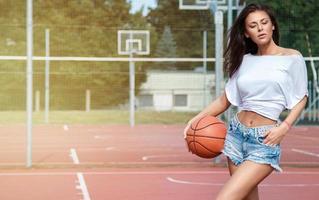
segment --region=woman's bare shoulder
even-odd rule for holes
[[[281,50],[281,54],[284,55],[302,55],[299,51],[294,49],[288,48],[282,48]]]

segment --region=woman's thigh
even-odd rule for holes
[[[260,164],[250,161],[244,161],[243,163],[236,168],[234,168],[236,172],[232,174],[231,178],[228,180],[218,195],[217,199],[237,200],[241,200],[245,198],[257,185],[273,171],[273,169],[270,165],[266,164]]]

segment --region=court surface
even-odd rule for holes
[[[161,199],[214,199],[218,191],[229,177],[225,163],[225,157],[221,155],[221,162],[216,164],[211,160],[199,158],[186,151],[182,133],[183,125],[140,125],[133,128],[121,125],[66,125],[42,125],[34,126],[33,133],[33,168],[26,170],[26,140],[25,125],[1,126],[0,147],[0,174],[1,178],[0,187],[0,199],[82,199],[87,200],[92,199],[112,199],[120,200],[129,199],[133,200],[144,199],[156,200]],[[313,200],[317,199],[319,188],[319,127],[294,127],[289,133],[282,144],[282,165],[284,172],[280,173],[275,172],[260,185],[260,193],[261,199],[273,200],[286,199],[294,200],[301,199]]]

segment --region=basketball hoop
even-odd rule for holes
[[[224,11],[227,10],[226,1],[227,0],[179,0],[179,8],[182,10],[207,10],[211,9],[214,13],[215,12],[219,9]]]
[[[137,55],[149,55],[150,53],[150,32],[147,30],[119,30],[118,33],[118,54],[121,55],[129,55],[133,53]]]

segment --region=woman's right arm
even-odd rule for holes
[[[220,96],[215,100],[199,113],[188,122],[186,127],[184,130],[184,138],[186,138],[186,132],[192,122],[207,115],[215,116],[215,117],[219,115],[228,109],[230,105],[231,105],[226,96],[225,92],[223,92],[221,96]]]

